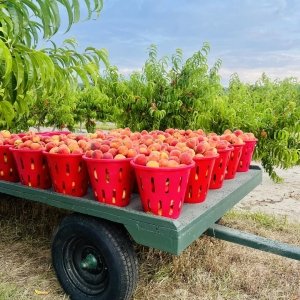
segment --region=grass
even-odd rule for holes
[[[196,299],[218,300],[229,299],[277,299],[296,300],[300,299],[300,262],[295,261],[204,236],[196,241],[179,256],[175,256],[153,249],[135,245],[140,264],[140,279],[133,300]],[[44,299],[58,300],[67,299],[56,280],[51,264],[50,249],[52,232],[63,217],[67,212],[42,205],[1,195],[0,212],[0,300]],[[260,213],[248,213],[232,210],[221,220],[222,224],[293,244],[300,245],[300,224],[291,224],[285,219],[278,218]],[[35,290],[46,291],[49,295],[37,295]]]

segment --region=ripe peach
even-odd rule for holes
[[[160,151],[161,149],[161,145],[158,143],[153,143],[153,144],[148,146],[148,150],[151,151]]]
[[[124,159],[127,157],[122,154],[118,154],[113,158],[116,159]]]
[[[181,151],[177,149],[175,149],[170,152],[170,156],[175,156],[180,157],[181,153]]]
[[[180,161],[180,160],[178,156],[171,156],[170,154],[169,160],[175,160],[179,165]]]
[[[122,144],[121,140],[117,139],[113,139],[110,143],[110,147],[113,148],[118,149]]]
[[[232,131],[230,129],[226,129],[224,132],[224,134],[232,134]]]
[[[70,152],[73,154],[83,154],[83,150],[80,148],[76,148],[78,149],[74,149],[73,151]]]
[[[101,145],[102,144],[98,141],[91,141],[91,150],[93,150],[100,149]]]
[[[99,150],[100,150],[104,153],[108,152],[110,148],[109,145],[105,144],[101,144],[103,145],[100,145]]]
[[[179,158],[180,159],[180,163],[182,164],[186,164],[187,165],[191,164],[193,160],[193,156],[189,153],[187,152],[185,152],[181,154]]]
[[[146,165],[148,167],[153,167],[158,168],[160,166],[158,161],[149,160]]]
[[[137,154],[137,150],[133,149],[128,149],[128,152],[127,156],[128,158],[132,158],[136,156]]]
[[[104,153],[102,158],[105,159],[113,159],[114,157],[112,153],[108,152]]]
[[[167,168],[168,167],[177,167],[181,164],[175,160],[170,159],[168,162]]]
[[[31,142],[37,143],[41,141],[39,140],[41,140],[39,135],[33,135],[31,139],[33,141]]]
[[[42,149],[41,145],[39,143],[33,142],[32,144],[31,142],[30,148],[33,150],[37,150]]]
[[[229,142],[225,140],[221,140],[217,142],[216,148],[219,149],[226,149],[228,147],[229,143]]]
[[[159,166],[162,167],[168,167],[168,164],[169,160],[164,158],[161,158],[159,161]]]
[[[51,148],[49,152],[50,153],[58,153],[59,148],[56,146],[52,148]]]
[[[60,154],[70,154],[70,150],[66,145],[62,145],[58,147],[58,149],[57,153]]]
[[[218,153],[216,148],[211,148],[211,149],[203,153],[205,154],[202,154],[206,157],[214,156]]]
[[[234,133],[236,136],[239,136],[243,134],[243,131],[241,130],[235,130]]]
[[[105,153],[109,153],[113,155],[113,157],[117,155],[118,153],[118,149],[114,148],[110,148],[112,149],[109,149],[109,151]]]
[[[94,150],[92,153],[92,158],[97,159],[102,159],[103,157],[103,152],[102,154],[101,150]]]
[[[93,151],[91,150],[89,150],[85,152],[85,156],[89,158],[91,158],[93,153]]]
[[[191,138],[187,140],[186,145],[188,147],[192,149],[196,149],[195,148],[197,144],[197,139],[193,138]]]
[[[11,137],[11,133],[7,130],[1,130],[1,132],[0,132],[3,138],[10,138]]]
[[[126,157],[128,153],[128,148],[125,146],[120,146],[118,149],[118,153],[121,154]]]
[[[194,158],[203,158],[204,156],[205,155],[199,153],[195,155]]]
[[[138,154],[134,159],[134,163],[141,165],[146,165],[147,161],[147,157],[143,154]]]
[[[141,146],[139,149],[139,153],[147,155],[149,154],[149,151],[147,147],[145,146]]]

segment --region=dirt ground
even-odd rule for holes
[[[285,180],[281,183],[274,183],[264,171],[263,176],[263,182],[243,199],[235,208],[251,211],[268,213],[269,214],[282,217],[282,216],[286,217],[290,221],[300,223],[300,165],[287,170],[278,169],[278,175]]]

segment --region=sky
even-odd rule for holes
[[[82,21],[74,25],[70,31],[64,34],[62,29],[53,39],[59,44],[64,38],[75,37],[81,50],[88,46],[107,49],[109,53],[109,58],[112,65],[116,65],[123,74],[129,74],[133,71],[141,69],[147,57],[147,49],[152,44],[158,45],[159,56],[170,55],[175,52],[176,48],[182,48],[185,59],[200,49],[205,41],[210,44],[209,64],[211,65],[218,59],[222,59],[222,66],[220,72],[223,84],[227,86],[232,73],[237,73],[243,82],[256,82],[264,71],[271,79],[282,78],[294,76],[300,79],[300,0],[206,0],[151,0],[104,0],[104,7],[99,18],[94,20]]]

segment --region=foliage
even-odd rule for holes
[[[246,131],[251,131],[255,133],[259,140],[255,158],[261,160],[263,166],[274,180],[279,181],[280,179],[276,174],[274,167],[288,168],[300,163],[300,85],[295,79],[289,78],[281,81],[279,80],[271,81],[264,73],[261,78],[253,85],[241,83],[237,75],[233,76],[230,82],[229,90],[226,98],[226,104],[219,111],[219,115],[222,122],[223,129],[227,127],[234,128],[240,128]],[[233,116],[227,113],[230,108],[234,112]]]
[[[201,128],[207,131],[212,131],[220,134],[226,129],[235,129],[239,128],[247,132],[253,132],[259,139],[255,156],[262,164],[273,180],[280,181],[273,167],[288,168],[300,163],[300,84],[293,78],[272,81],[265,74],[254,84],[248,84],[242,83],[236,74],[233,75],[228,88],[224,89],[220,82],[220,77],[218,73],[221,64],[218,60],[210,69],[207,62],[209,50],[209,46],[205,43],[201,49],[183,63],[181,50],[177,49],[175,54],[170,57],[157,58],[157,50],[155,46],[150,46],[149,57],[144,66],[142,72],[134,72],[128,79],[119,75],[116,69],[111,69],[106,75],[106,92],[115,104],[115,119],[118,125],[124,127],[129,127],[134,130],[150,129],[164,129],[168,127],[197,129]]]
[[[61,9],[65,8],[67,12],[68,31],[72,25],[80,20],[80,5],[78,0],[58,0],[54,1],[46,0],[35,1],[25,0],[23,1],[5,1],[0,3],[0,128],[12,128],[15,123],[26,114],[30,113],[29,108],[32,101],[41,100],[36,97],[42,94],[42,98],[50,96],[60,98],[61,91],[65,89],[76,88],[79,78],[84,84],[95,83],[99,76],[99,61],[107,62],[105,51],[89,47],[81,54],[76,51],[76,43],[72,40],[66,40],[62,48],[52,43],[50,47],[38,50],[37,46],[41,33],[43,38],[48,40],[61,28]],[[87,10],[88,18],[99,15],[102,5],[102,0],[87,1],[83,1]]]
[[[74,112],[75,121],[80,123],[80,125],[85,122],[85,127],[88,132],[94,132],[96,128],[96,120],[106,121],[111,113],[111,107],[109,99],[107,95],[101,92],[98,87],[90,87],[84,89],[78,93],[77,103],[76,104],[76,108]]]
[[[119,126],[128,126],[133,129],[139,130],[146,129],[155,129],[159,128],[164,129],[168,127],[187,128],[194,128],[199,127],[199,122],[203,128],[201,120],[205,120],[204,128],[209,129],[211,120],[209,115],[202,113],[206,107],[210,107],[223,91],[217,71],[222,63],[218,60],[210,70],[207,61],[209,50],[209,44],[204,44],[201,50],[197,52],[183,64],[183,54],[181,50],[177,49],[175,54],[170,57],[157,58],[157,49],[153,44],[149,50],[149,56],[143,68],[142,72],[136,72],[132,74],[128,80],[117,76],[113,76],[114,84],[113,96],[117,110],[117,115],[116,120]]]

